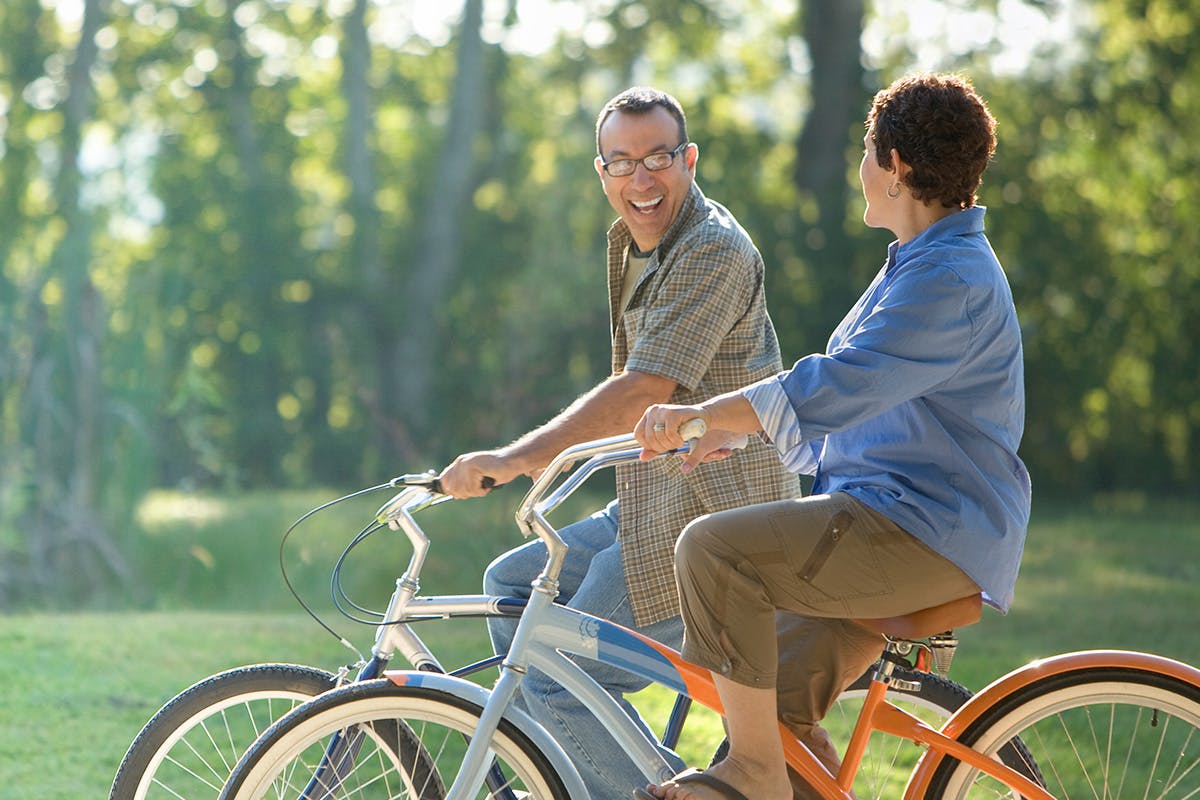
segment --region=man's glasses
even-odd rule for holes
[[[602,168],[612,177],[626,177],[633,174],[640,162],[648,171],[660,171],[669,168],[673,163],[675,158],[688,146],[689,142],[685,141],[672,151],[653,153],[639,159],[616,159],[602,164]]]

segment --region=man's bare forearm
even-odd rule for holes
[[[579,398],[548,422],[523,436],[503,449],[505,456],[520,464],[523,472],[530,473],[543,468],[563,449],[582,442],[632,432],[635,424],[649,405],[669,401],[676,385],[673,380],[648,373],[626,372],[607,379]]]

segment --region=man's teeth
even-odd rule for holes
[[[656,206],[664,199],[661,196],[652,200],[639,202],[637,201],[631,201],[636,208],[644,210],[652,208]]]

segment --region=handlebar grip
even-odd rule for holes
[[[704,436],[707,431],[707,423],[703,418],[697,417],[684,423],[678,430],[679,436],[686,441],[690,441]]]
[[[484,476],[481,480],[481,488],[489,490],[501,488],[502,484],[497,484],[492,476]],[[430,490],[438,494],[445,494],[441,484],[440,479],[435,477],[429,484]]]

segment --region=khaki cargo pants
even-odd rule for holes
[[[960,569],[883,516],[842,493],[748,506],[701,517],[687,525],[676,547],[676,574],[685,626],[683,657],[743,685],[778,689],[781,720],[828,765],[829,739],[818,725],[840,694],[880,656],[885,641],[850,620],[904,615],[980,591]]]

